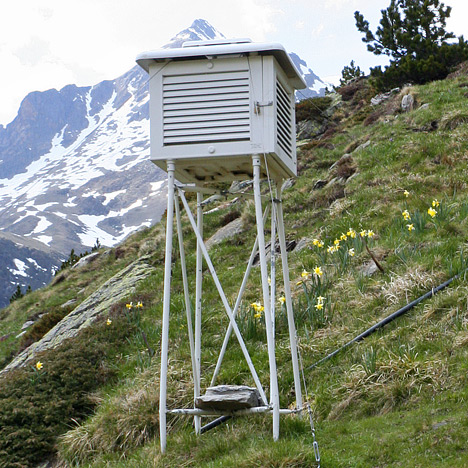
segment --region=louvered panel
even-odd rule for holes
[[[293,135],[293,130],[291,122],[292,107],[290,98],[279,81],[277,79],[276,86],[277,113],[276,117],[277,127],[277,142],[278,144],[288,156],[292,158],[293,152],[294,154],[293,147],[294,142]]]
[[[249,95],[250,89],[248,71],[223,73],[204,73],[179,76],[167,76],[163,78],[162,100],[163,98],[163,141],[165,145],[185,144],[207,142],[236,141],[245,141],[250,139],[250,102]]]

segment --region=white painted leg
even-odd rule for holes
[[[159,414],[160,436],[160,440],[161,452],[164,453],[166,448],[166,421],[167,409],[166,405],[167,391],[168,342],[170,305],[171,281],[172,246],[173,236],[174,195],[174,173],[175,167],[174,162],[168,161],[167,166],[168,178],[167,213],[165,260],[164,287],[162,324],[161,353],[160,388]]]
[[[193,379],[194,383],[194,399],[200,394],[199,384],[200,382],[196,360],[194,342],[192,319],[191,305],[189,292],[187,272],[182,228],[178,197],[176,191],[175,196],[175,206],[177,229],[179,244],[180,257],[184,292],[184,296],[189,342],[191,354]],[[199,421],[200,417],[195,416]]]
[[[273,328],[271,317],[268,276],[268,271],[265,250],[264,225],[262,215],[262,208],[260,186],[260,159],[257,154],[252,157],[253,165],[253,183],[257,228],[257,232],[259,243],[259,250],[261,273],[263,298],[263,302],[265,310],[265,316],[267,340],[269,358],[270,378],[270,402],[273,408],[273,439],[278,441],[279,435],[279,397],[275,351],[274,343]]]
[[[281,188],[281,182],[277,182],[277,197],[279,200],[277,203],[278,229],[278,236],[280,245],[285,297],[286,301],[286,305],[290,342],[296,398],[296,405],[300,410],[302,407],[302,395],[299,368],[297,349],[296,331],[292,303],[287,254],[284,226],[283,211],[281,197]]]
[[[196,281],[195,304],[195,359],[197,370],[198,381],[195,387],[194,397],[196,398],[200,396],[201,374],[201,338],[202,306],[202,285],[203,263],[203,257],[202,250],[197,242],[196,259]],[[203,237],[203,209],[202,204],[203,198],[201,193],[197,191],[197,226],[201,236]],[[200,434],[201,426],[201,416],[194,416],[194,423],[196,434]]]

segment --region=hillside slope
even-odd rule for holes
[[[461,71],[443,81],[402,89],[374,107],[369,102],[374,93],[365,79],[339,89],[340,95],[304,102],[296,108],[299,120],[309,120],[309,138],[299,142],[299,176],[284,192],[286,235],[296,248],[289,256],[297,329],[306,390],[324,467],[467,466],[468,336],[468,284],[463,277],[368,338],[316,367],[317,361],[375,323],[468,267],[465,251],[468,233],[468,187],[466,177],[468,150],[468,75]],[[33,467],[46,459],[61,466],[99,467],[304,467],[317,466],[309,418],[282,417],[280,441],[272,443],[270,416],[237,418],[199,437],[194,436],[191,421],[185,417],[171,417],[167,455],[160,455],[158,436],[159,359],[165,222],[138,233],[117,247],[100,253],[90,264],[64,272],[52,284],[13,303],[0,316],[0,356],[5,367],[17,351],[40,339],[55,324],[99,289],[105,282],[142,257],[153,269],[124,299],[115,300],[90,326],[64,345],[33,355],[26,367],[0,375],[0,453],[3,465]],[[241,220],[242,231],[212,247],[210,252],[229,300],[234,301],[255,235],[253,204],[244,200],[221,199],[206,206],[206,239],[234,220]],[[180,267],[178,260],[173,265],[173,289],[170,340],[169,407],[192,406],[191,369]],[[204,280],[202,386],[207,387],[228,323],[207,270]],[[264,321],[250,306],[260,295],[259,272],[253,272],[237,321],[263,383],[268,382]],[[276,318],[277,352],[282,408],[294,403],[294,395],[285,314],[279,304]],[[248,368],[235,341],[230,344],[218,382],[251,385]],[[195,241],[183,217],[188,270],[193,272]],[[406,94],[414,99],[413,109],[402,113],[400,104]],[[27,319],[33,322],[22,337],[16,338]],[[318,266],[324,275],[312,274]]]

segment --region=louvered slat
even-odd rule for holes
[[[250,139],[249,76],[247,71],[231,73],[208,73],[179,76],[166,76],[163,80],[163,145],[185,144],[207,142],[230,141],[245,141]]]
[[[277,121],[277,143],[290,158],[293,154],[293,130],[291,122],[291,114],[292,112],[291,101],[287,93],[279,81],[278,79],[276,85],[277,109],[277,113],[276,117]]]

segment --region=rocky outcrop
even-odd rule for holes
[[[56,348],[66,339],[74,337],[83,329],[92,325],[95,320],[101,315],[107,312],[112,305],[125,299],[135,292],[137,284],[151,274],[154,268],[147,263],[148,257],[142,257],[125,268],[111,278],[63,319],[40,340],[29,347],[17,356],[0,374],[22,366],[31,361],[37,353],[50,349]]]

